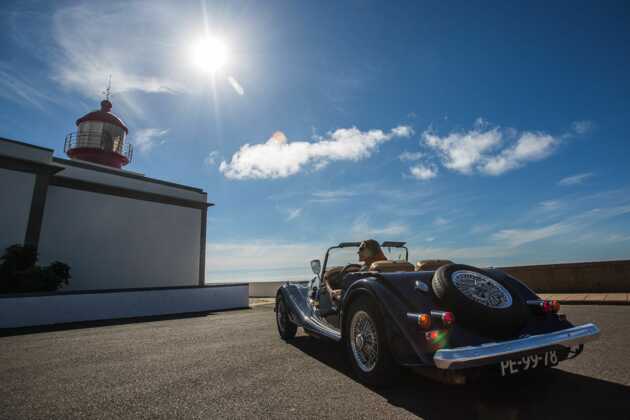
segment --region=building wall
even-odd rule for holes
[[[0,168],[0,254],[3,253],[5,248],[14,244],[22,244],[24,241],[29,219],[29,215],[35,182],[35,174],[24,172]]]
[[[198,285],[200,281],[200,264],[202,224],[202,209],[194,208],[130,198],[51,185],[48,190],[39,243],[40,261],[44,264],[54,260],[59,260],[70,265],[72,278],[69,286],[63,290],[83,290]]]

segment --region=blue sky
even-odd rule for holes
[[[4,2],[0,17],[0,135],[55,149],[61,157],[64,136],[75,129],[74,119],[98,107],[108,75],[112,74],[113,110],[127,122],[136,152],[129,169],[154,177],[205,188],[213,204],[208,217],[207,281],[301,278],[308,275],[308,260],[321,256],[325,246],[348,239],[408,240],[412,259],[441,257],[481,265],[523,264],[629,258],[630,252],[630,172],[628,166],[630,119],[630,7],[627,2],[400,2],[148,2],[19,2]],[[190,47],[206,35],[221,39],[228,51],[227,63],[212,76],[195,66]]]

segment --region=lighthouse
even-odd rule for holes
[[[109,98],[109,87],[106,97],[100,104],[100,109],[88,113],[76,121],[77,131],[66,135],[64,150],[71,159],[87,161],[119,169],[131,162],[133,155],[133,148],[131,144],[125,143],[128,128],[119,117],[112,113],[112,104]]]

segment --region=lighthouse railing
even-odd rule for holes
[[[127,158],[130,163],[133,156],[133,145],[129,143],[125,143],[123,138],[119,136],[113,137],[100,131],[82,131],[70,133],[66,136],[64,144],[64,152],[79,148],[86,148],[99,149],[105,151],[117,153]]]

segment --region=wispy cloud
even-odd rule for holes
[[[409,169],[412,177],[419,180],[428,180],[436,177],[438,172],[437,168],[433,165],[424,165],[421,164],[413,166]]]
[[[295,208],[293,209],[288,209],[287,211],[288,215],[287,216],[286,221],[290,221],[295,219],[301,215],[303,210],[302,208]]]
[[[581,173],[563,178],[559,180],[557,184],[560,186],[572,186],[581,184],[586,180],[592,177],[593,173],[591,172],[587,172],[589,173]]]
[[[443,217],[439,216],[434,219],[433,224],[436,226],[444,226],[449,224],[450,222],[449,220]]]
[[[320,202],[322,203],[339,201],[347,199],[358,195],[360,194],[356,191],[347,190],[343,189],[337,190],[330,190],[316,191],[311,194],[312,198],[309,199],[309,202]]]
[[[492,235],[492,239],[499,241],[511,247],[517,247],[527,243],[536,241],[564,234],[581,231],[587,227],[611,218],[627,214],[630,214],[630,205],[624,205],[605,208],[595,208],[569,217],[562,221],[545,226],[533,228],[504,229],[497,232]]]
[[[563,205],[562,201],[558,200],[548,200],[541,202],[539,205],[540,209],[541,209],[545,211],[553,211],[558,209],[562,207]]]
[[[410,126],[398,126],[388,132],[378,129],[366,131],[361,131],[355,127],[338,129],[313,142],[301,141],[289,142],[283,132],[276,132],[266,142],[252,145],[246,144],[239,149],[232,157],[230,161],[222,161],[219,168],[226,178],[239,180],[248,179],[262,179],[285,178],[298,173],[310,167],[337,161],[357,161],[370,157],[377,149],[379,145],[395,138],[402,138],[409,137],[413,132]]]
[[[153,149],[154,146],[159,143],[160,144],[164,143],[163,137],[168,133],[169,129],[151,128],[143,128],[136,130],[133,136],[133,142],[135,149],[142,153],[146,153]]]
[[[478,172],[490,175],[499,175],[511,170],[524,166],[528,162],[540,160],[549,156],[560,142],[557,138],[547,133],[526,131],[520,133],[513,129],[490,128],[487,122],[482,119],[477,119],[472,129],[468,131],[458,131],[452,132],[445,136],[441,136],[430,130],[425,131],[422,136],[424,144],[438,153],[443,166],[454,171],[468,175]]]
[[[354,221],[352,227],[352,233],[355,238],[365,239],[369,237],[377,237],[381,236],[392,237],[396,237],[402,235],[407,232],[409,228],[406,224],[395,222],[389,223],[383,226],[376,227],[371,225],[368,215],[360,215]]]
[[[402,161],[416,161],[422,158],[423,154],[422,152],[413,152],[415,153],[405,151],[397,157]]]
[[[209,166],[212,166],[216,164],[218,159],[219,159],[219,152],[216,150],[210,152],[206,158],[204,159],[204,163]]]
[[[572,129],[575,133],[579,135],[583,135],[588,133],[593,130],[594,126],[593,122],[589,120],[583,120],[579,121],[574,121],[571,125]]]
[[[47,104],[54,102],[54,98],[44,93],[39,89],[33,86],[32,82],[9,70],[7,65],[0,61],[0,97],[10,100],[17,103],[33,106],[41,110],[43,110]]]

